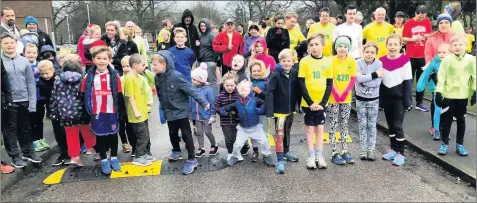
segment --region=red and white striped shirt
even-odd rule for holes
[[[112,94],[110,79],[110,75],[108,71],[101,73],[96,71],[93,82],[92,91],[92,106],[94,114],[103,113],[116,113],[116,111]],[[118,83],[118,92],[122,92],[122,87],[119,75],[117,79]],[[82,91],[84,91],[85,85],[87,78],[85,77],[82,82],[83,82],[82,87]]]

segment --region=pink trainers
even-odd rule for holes
[[[84,166],[79,156],[75,157],[72,157],[71,160],[70,164],[76,165],[79,166]]]
[[[87,155],[91,155],[96,154],[96,152],[94,148],[88,148],[86,152]]]
[[[101,159],[101,158],[99,154],[100,153],[96,153],[94,156],[93,160],[96,161],[102,160]]]

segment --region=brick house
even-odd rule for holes
[[[15,13],[16,20],[16,24],[19,29],[25,29],[24,20],[27,16],[34,16],[38,21],[38,26],[42,31],[50,33],[53,31],[52,27],[53,19],[52,15],[53,13],[52,0],[31,1],[13,0],[2,0],[1,3],[2,8],[5,7],[9,7],[13,9]]]

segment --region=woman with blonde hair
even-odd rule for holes
[[[121,64],[121,59],[125,56],[127,55],[127,51],[128,51],[125,38],[123,31],[120,29],[120,25],[119,21],[108,21],[105,25],[106,33],[104,34],[103,35],[101,39],[107,44],[107,46],[111,48],[112,52],[112,64],[117,71],[122,76],[123,72]]]
[[[135,43],[134,38],[134,31],[126,27],[122,27],[121,29],[124,34],[124,39],[122,39],[126,41],[127,52],[126,55],[128,56],[135,53],[139,53],[138,45]]]

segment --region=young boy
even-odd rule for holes
[[[309,152],[309,156],[307,160],[307,167],[311,169],[317,168],[316,163],[318,163],[318,168],[323,169],[328,167],[323,156],[323,145],[324,127],[326,115],[326,107],[331,93],[333,81],[331,71],[331,58],[323,56],[323,48],[325,43],[324,34],[316,34],[309,37],[307,41],[309,55],[303,58],[300,62],[300,66],[298,74],[299,82],[302,93],[302,100],[301,105],[305,113],[305,124],[307,127],[307,144]]]
[[[298,82],[298,72],[292,69],[296,55],[296,52],[289,49],[285,49],[280,52],[279,57],[281,68],[272,73],[266,91],[266,107],[267,117],[271,119],[275,119],[276,133],[276,142],[277,163],[276,172],[282,174],[285,170],[285,160],[289,160],[296,163],[298,160],[297,156],[289,152],[291,127],[293,122],[296,100],[302,95],[297,92],[292,90],[296,90]]]
[[[50,60],[53,64],[55,69],[55,73],[59,75],[61,72],[61,68],[58,61],[55,50],[50,45],[46,45],[42,47],[41,46],[40,55],[41,60]]]
[[[142,56],[138,54],[132,54],[129,59],[129,65],[131,70],[124,78],[124,94],[126,102],[127,116],[137,140],[136,147],[136,155],[133,160],[133,164],[144,166],[150,165],[156,159],[153,157],[148,155],[146,149],[149,142],[149,132],[145,121],[148,119],[148,106],[153,105],[148,103],[146,94],[149,89],[140,73],[144,71],[143,60]]]
[[[37,86],[36,90],[37,100],[36,106],[37,110],[36,112],[30,112],[31,127],[32,133],[33,146],[35,151],[37,152],[46,150],[50,148],[43,136],[43,120],[45,116],[45,105],[47,102],[44,97],[39,94],[39,89]],[[36,60],[38,55],[38,49],[36,45],[32,44],[26,44],[24,51],[24,55],[30,63],[31,68],[35,78],[35,82],[38,83],[40,76],[39,67],[39,62]]]
[[[437,76],[438,80],[436,90],[436,105],[442,108],[441,119],[441,134],[442,144],[438,152],[439,155],[446,155],[449,143],[449,138],[453,117],[457,118],[456,152],[461,156],[466,156],[469,154],[463,146],[465,130],[465,116],[467,108],[468,100],[470,97],[470,104],[473,105],[476,103],[476,61],[474,56],[465,53],[465,48],[468,45],[464,35],[458,34],[451,39],[451,46],[454,53],[444,58],[441,63]]]
[[[187,33],[185,29],[181,28],[174,28],[174,40],[176,44],[176,46],[170,48],[169,51],[174,55],[175,59],[175,70],[183,74],[189,83],[193,82],[192,81],[191,76],[191,72],[192,66],[194,62],[194,53],[190,48],[186,47],[185,43],[187,39]]]
[[[158,96],[168,125],[170,140],[173,147],[172,153],[168,158],[169,161],[175,161],[182,158],[180,147],[180,139],[177,134],[180,128],[183,134],[182,138],[185,142],[188,153],[188,159],[184,167],[183,174],[189,174],[193,172],[198,163],[195,157],[193,140],[189,121],[189,117],[191,110],[189,96],[193,97],[206,110],[210,109],[210,104],[204,98],[200,97],[196,90],[189,81],[186,80],[184,76],[175,70],[175,63],[173,54],[169,51],[163,50],[152,56],[152,68],[156,74],[155,85],[158,92]]]

